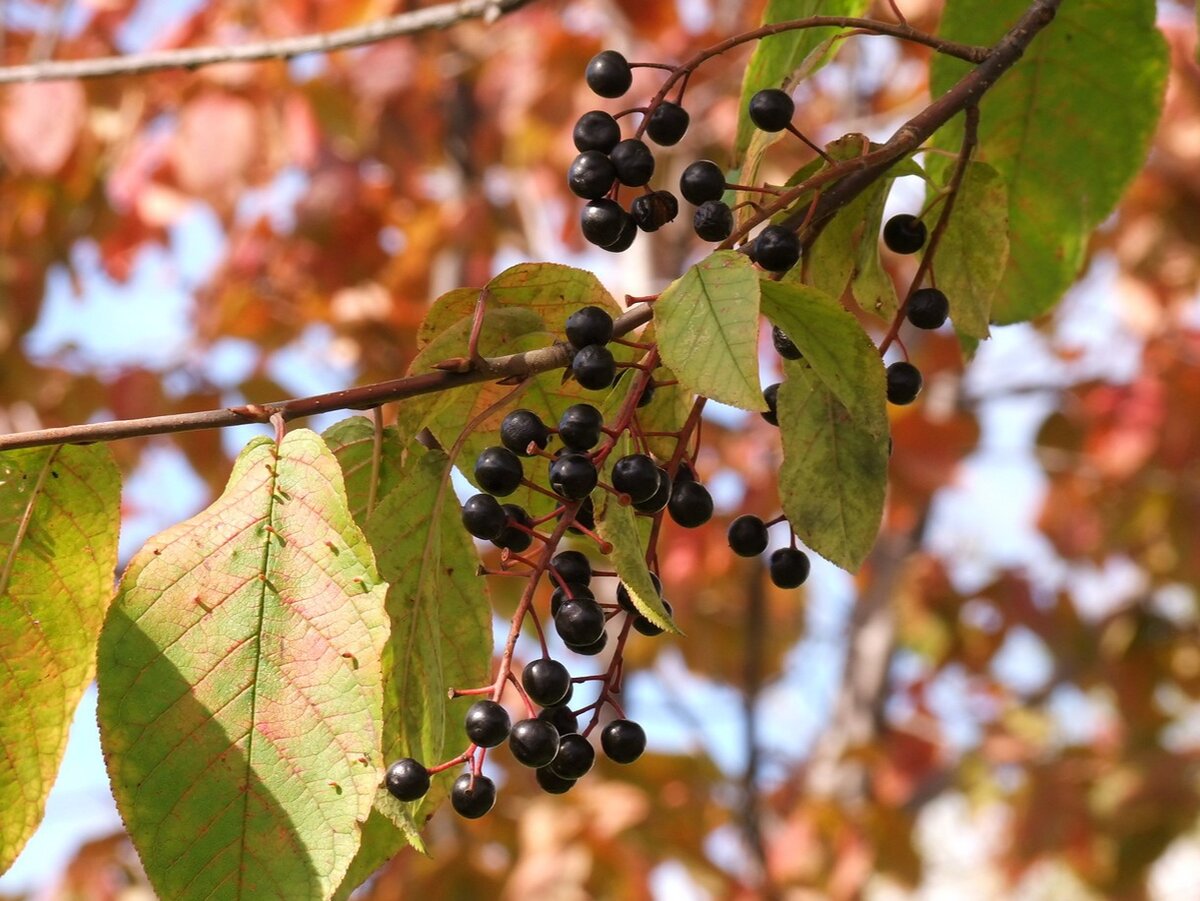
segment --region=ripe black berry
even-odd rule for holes
[[[670,146],[676,144],[686,133],[691,118],[683,107],[670,101],[662,101],[650,116],[646,129],[646,134],[656,143],[663,146]]]
[[[605,619],[603,610],[595,600],[589,597],[579,596],[565,599],[553,617],[556,631],[565,643],[571,646],[585,646],[597,641],[604,632]]]
[[[599,442],[602,431],[603,419],[599,410],[590,404],[577,404],[566,409],[561,417],[558,426],[560,437],[565,445],[572,450],[583,451],[590,449]]]
[[[551,565],[559,574],[564,581],[576,583],[586,586],[591,580],[591,567],[590,562],[584,554],[578,551],[568,550],[556,554],[551,561]]]
[[[810,562],[807,554],[797,548],[779,548],[771,554],[769,564],[770,578],[776,586],[787,589],[799,587],[806,581],[810,571]]]
[[[678,213],[678,200],[668,191],[655,191],[638,197],[632,202],[630,212],[636,225],[643,231],[652,232],[675,219]]]
[[[552,706],[563,701],[571,687],[570,673],[562,663],[549,658],[540,658],[533,661],[523,669],[521,679],[522,685],[531,700],[540,706]]]
[[[600,654],[606,646],[607,642],[607,632],[602,632],[600,636],[596,641],[586,644],[576,644],[569,642],[564,642],[569,650],[577,654],[584,656],[594,656]]]
[[[492,539],[492,543],[501,548],[506,548],[518,553],[528,549],[534,539],[528,530],[533,528],[532,520],[523,508],[514,504],[503,504],[501,509],[505,512],[507,519],[507,524],[499,537]],[[517,528],[518,524],[525,528]]]
[[[698,206],[708,201],[720,200],[724,193],[726,184],[723,170],[715,163],[708,160],[700,160],[692,163],[685,168],[680,179],[680,190],[685,199]]]
[[[427,769],[413,758],[402,758],[389,766],[385,775],[385,784],[389,792],[400,801],[419,801],[430,789],[430,777]]]
[[[562,497],[568,500],[580,500],[590,494],[597,484],[598,476],[594,463],[585,455],[576,453],[568,453],[561,456],[551,464],[549,478],[551,488]]]
[[[675,478],[675,482],[696,481],[696,477],[695,472],[690,463],[685,460],[681,460],[676,470]]]
[[[624,583],[618,583],[616,593],[616,598],[620,607],[633,615],[641,613],[635,606]],[[651,572],[650,576],[654,589],[661,599],[662,587],[661,581],[657,574]]]
[[[604,752],[614,762],[622,764],[631,764],[643,753],[646,743],[645,732],[638,723],[623,719],[618,719],[609,723],[601,732],[601,745]]]
[[[616,364],[612,352],[602,345],[590,345],[578,351],[572,359],[572,373],[581,386],[590,390],[602,390],[610,387],[616,374]]]
[[[786,128],[791,122],[794,112],[794,103],[790,95],[783,90],[771,88],[758,91],[751,99],[749,105],[749,115],[755,126],[766,132],[777,132]]]
[[[475,478],[480,487],[494,496],[506,496],[512,493],[520,484],[524,474],[520,459],[508,448],[496,446],[485,449],[478,457],[475,468]]]
[[[899,214],[890,218],[884,226],[883,235],[885,245],[894,252],[901,254],[913,254],[920,250],[926,241],[927,233],[926,225],[918,218],[910,214]]]
[[[800,256],[800,244],[798,236],[793,232],[780,226],[769,225],[755,238],[753,258],[765,270],[773,272],[784,272],[796,265]]]
[[[769,540],[768,529],[762,519],[753,515],[746,514],[738,517],[732,522],[728,530],[727,536],[730,547],[737,555],[745,557],[755,557],[761,554],[767,547]]]
[[[509,737],[509,747],[515,759],[523,765],[534,768],[548,765],[556,756],[559,746],[559,734],[552,724],[536,719],[524,719],[514,724]]]
[[[633,628],[641,634],[650,637],[654,637],[663,633],[665,630],[651,621],[645,616],[639,613],[634,617],[633,624]],[[673,610],[669,602],[662,598],[662,603],[665,611],[669,618],[672,614]]]
[[[629,495],[631,501],[636,503],[649,500],[658,489],[659,483],[658,468],[650,457],[644,454],[630,454],[619,459],[615,464],[612,471],[612,485],[618,491]]]
[[[579,154],[569,168],[567,177],[569,189],[579,197],[586,199],[598,199],[607,194],[616,178],[616,169],[611,159],[599,150],[589,150]]]
[[[695,528],[701,526],[711,518],[713,511],[713,501],[707,489],[700,482],[675,482],[668,505],[668,511],[672,519],[681,526],[688,528]]]
[[[563,778],[554,773],[550,766],[536,769],[536,780],[540,788],[548,794],[563,794],[570,790],[576,784],[577,780]]]
[[[492,809],[496,800],[496,787],[491,779],[481,774],[473,777],[471,773],[464,773],[455,780],[451,793],[451,804],[456,813],[466,818],[475,819],[482,817]]]
[[[574,126],[573,135],[574,144],[580,152],[595,150],[607,154],[620,140],[620,128],[618,123],[608,112],[593,110],[583,114]]]
[[[774,326],[772,330],[772,339],[775,350],[782,358],[790,360],[797,360],[802,358],[802,353],[797,347],[790,337],[777,326]]]
[[[532,456],[528,449],[531,443],[544,450],[549,442],[549,430],[536,413],[526,409],[518,409],[507,414],[501,422],[500,431],[501,442],[507,449],[520,456]]]
[[[765,421],[774,426],[778,426],[777,405],[778,392],[780,387],[778,382],[767,387],[763,392],[763,397],[768,409],[760,414]]]
[[[574,312],[566,319],[565,328],[567,339],[574,348],[579,349],[592,345],[606,345],[613,337],[613,319],[607,311],[595,306],[586,306]]]
[[[564,600],[571,598],[581,598],[594,599],[594,594],[587,585],[568,581],[565,586],[556,586],[552,593],[550,609],[552,617],[557,614]]]
[[[591,768],[595,759],[595,750],[585,737],[575,732],[560,737],[558,752],[549,766],[550,770],[562,778],[575,780],[584,776]]]
[[[711,242],[720,242],[729,237],[732,232],[734,223],[732,211],[728,205],[718,200],[709,200],[702,203],[697,209],[694,215],[693,224],[694,231],[701,239]]]
[[[621,230],[615,242],[602,248],[611,253],[622,253],[632,245],[638,234],[638,229],[633,217],[629,214],[622,211],[622,219]]]
[[[652,176],[655,168],[655,161],[652,153],[648,146],[640,140],[631,138],[619,142],[611,151],[610,158],[615,168],[617,178],[623,185],[637,187],[647,184]]]
[[[923,382],[920,371],[912,364],[902,361],[898,361],[888,366],[886,371],[887,397],[888,401],[896,405],[904,405],[911,404],[916,398],[921,390]]]
[[[508,737],[511,722],[509,715],[503,706],[493,700],[478,700],[471,705],[465,717],[465,730],[468,738],[479,747],[490,748],[499,745]]]
[[[625,57],[615,50],[604,50],[594,56],[589,62],[585,71],[585,80],[591,90],[599,96],[610,98],[621,97],[632,85],[632,74],[631,69]]]
[[[560,736],[578,732],[578,717],[564,704],[547,707],[540,711],[537,718],[552,725]]]
[[[476,494],[468,499],[463,506],[461,516],[463,525],[470,534],[480,539],[491,540],[499,538],[507,523],[507,515],[498,501],[489,494]]]
[[[606,198],[589,201],[581,212],[581,231],[587,241],[601,247],[607,247],[616,243],[621,236],[628,215],[616,201]]]
[[[640,502],[635,502],[631,505],[638,512],[650,514],[657,513],[666,507],[670,498],[672,482],[668,473],[664,469],[658,468],[658,486],[654,494],[647,500]]]
[[[639,398],[636,405],[639,409],[649,405],[652,401],[655,393],[656,385],[653,380],[649,380],[645,385]]]
[[[917,328],[926,329],[936,329],[941,327],[947,320],[949,313],[949,300],[943,292],[935,288],[922,288],[913,293],[909,300],[906,314],[909,322]]]

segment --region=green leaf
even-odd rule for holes
[[[342,471],[350,510],[360,528],[364,528],[367,520],[375,442],[375,428],[372,420],[362,416],[351,416],[332,425],[321,436],[337,459]],[[383,430],[377,485],[375,495],[376,503],[398,485],[402,468],[403,444],[398,430],[392,425]]]
[[[762,283],[762,308],[765,315],[791,338],[816,376],[850,414],[865,424],[879,425],[875,412],[885,403],[885,376],[878,350],[857,320],[835,299],[807,286],[778,283],[764,279]],[[886,416],[881,422],[886,434]]]
[[[1062,6],[1053,23],[1035,37],[1021,61],[982,98],[978,158],[996,168],[1008,187],[1010,255],[992,306],[992,322],[1009,323],[1029,319],[1049,310],[1073,282],[1083,265],[1089,234],[1109,213],[1144,160],[1160,112],[1168,64],[1165,43],[1155,24],[1155,3],[1124,0],[1075,0]],[[1028,0],[958,0],[947,4],[941,27],[942,37],[977,44],[991,44],[1028,8]],[[938,55],[930,78],[934,95],[944,92],[969,69],[965,64]],[[962,125],[956,122],[936,136],[936,145],[958,152]]]
[[[332,901],[344,901],[377,870],[407,845],[423,854],[427,854],[424,844],[416,827],[409,822],[400,827],[376,805],[362,828],[362,840],[358,851],[336,892],[332,895]]]
[[[224,492],[207,510],[151,539],[129,564],[98,644],[99,718],[105,755],[118,807],[158,895],[173,898],[323,898],[333,893],[354,856],[381,777],[382,686],[380,657],[387,637],[384,596],[369,546],[350,515],[338,462],[317,434],[296,429],[278,447],[266,438],[255,439],[240,454]]]
[[[654,624],[675,634],[683,634],[663,606],[662,600],[654,588],[645,559],[646,541],[638,526],[638,517],[631,506],[623,506],[610,496],[597,518],[598,534],[613,546],[610,559],[636,608]]]
[[[778,409],[784,456],[779,476],[780,503],[794,530],[806,545],[841,567],[853,572],[860,566],[873,545],[881,523],[887,478],[887,419],[882,371],[871,401],[856,417],[803,361],[785,363],[786,380],[779,390]]]
[[[106,445],[91,445],[11,451],[0,455],[0,668],[0,800],[0,873],[11,865],[42,818],[45,802],[65,750],[69,726],[81,696],[94,675],[94,647],[113,592],[119,522],[120,476]]]
[[[492,644],[491,613],[486,580],[476,575],[478,557],[472,539],[461,526],[459,504],[449,481],[453,461],[442,451],[428,450],[415,443],[410,447],[398,487],[384,498],[369,521],[367,533],[377,552],[381,574],[390,582],[386,604],[393,632],[384,653],[384,758],[389,762],[409,755],[431,766],[459,752],[467,744],[460,727],[469,699],[447,700],[448,689],[479,687],[489,680]],[[404,829],[411,819],[420,824],[454,774],[448,773],[436,781],[441,787],[423,802],[402,805],[381,789],[377,806]]]
[[[843,29],[810,28],[789,31],[764,38],[758,42],[743,79],[735,155],[740,159],[749,146],[755,128],[748,115],[749,99],[760,89],[781,86],[786,78],[803,65],[808,72],[814,71],[830,57],[830,53],[813,60],[808,59],[811,54]],[[762,23],[768,24],[820,15],[861,16],[868,5],[868,0],[768,0]]]
[[[567,317],[582,306],[593,305],[606,309],[615,319],[623,311],[593,273],[564,265],[552,263],[520,263],[495,276],[487,285],[489,292],[488,309],[519,308],[532,312],[540,319],[542,329],[563,337]],[[460,320],[473,314],[480,289],[460,288],[443,295],[432,306],[418,332],[418,346],[423,348],[437,336]]]
[[[860,309],[890,321],[898,310],[899,302],[892,278],[882,264],[879,249],[879,237],[886,198],[891,182],[887,179],[880,179],[863,192],[843,213],[858,208],[851,216],[861,217],[853,235],[852,249],[853,267],[850,280],[850,291]]]
[[[967,166],[950,218],[937,246],[932,269],[938,286],[949,297],[952,322],[958,334],[977,340],[988,337],[992,299],[1005,271],[1009,255],[1007,186],[1005,182],[993,168],[984,163],[970,162]],[[955,166],[944,166],[947,179]]]
[[[757,348],[759,324],[759,278],[746,255],[733,251],[718,251],[692,267],[663,291],[654,305],[654,319],[663,360],[688,390],[746,410],[759,411],[765,409],[759,382]]]

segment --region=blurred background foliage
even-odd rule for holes
[[[688,638],[635,643],[631,713],[646,724],[655,751],[630,768],[606,764],[568,796],[548,797],[500,758],[504,800],[486,820],[465,823],[442,811],[426,827],[430,858],[404,851],[359,892],[365,898],[909,897],[1196,897],[1199,892],[1200,655],[1200,81],[1192,4],[1157,4],[1174,60],[1165,112],[1150,158],[1121,206],[1095,236],[1088,272],[1056,313],[1034,324],[1003,329],[967,364],[950,333],[912,335],[907,349],[927,377],[923,402],[892,410],[895,443],[885,532],[865,569],[854,577],[820,566],[806,592],[781,592],[725,546],[724,525],[740,511],[774,516],[778,433],[756,418],[718,411],[705,422],[700,476],[717,487],[720,521],[701,531],[668,530],[660,556],[667,593]],[[701,252],[686,227],[665,228],[617,260],[586,249],[565,184],[574,119],[597,103],[581,79],[587,58],[610,45],[636,60],[673,61],[760,20],[762,3],[737,0],[540,0],[490,26],[477,22],[329,56],[0,89],[0,429],[11,431],[271,400],[401,375],[416,351],[416,329],[433,298],[528,258],[592,267],[618,295],[657,292]],[[350,26],[417,5],[403,0],[0,0],[3,64],[251,41]],[[837,61],[799,89],[797,127],[825,142],[852,130],[882,137],[927,102],[929,50],[882,38],[846,40]],[[120,441],[113,446],[128,479],[124,556],[150,533],[201,506],[223,485],[244,430]],[[687,88],[694,126],[681,146],[656,151],[666,185],[694,158],[728,162],[746,50],[706,64]],[[64,872],[44,875],[40,898],[136,898],[149,893],[129,843],[119,834],[84,842]],[[800,144],[778,144],[765,177],[780,183],[809,156]],[[936,29],[940,0],[898,0],[912,25]],[[661,75],[639,69],[631,98],[650,93]],[[899,182],[892,205],[919,205],[920,191]],[[904,284],[912,262],[889,259]]]

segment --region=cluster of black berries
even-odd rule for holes
[[[630,247],[639,230],[652,232],[673,220],[678,213],[678,201],[672,192],[647,188],[655,169],[655,158],[648,145],[638,137],[622,139],[620,125],[612,115],[601,110],[593,110],[583,114],[574,126],[573,139],[579,153],[568,170],[568,184],[573,193],[588,201],[581,214],[581,230],[588,241],[609,251],[620,252]],[[590,88],[599,96],[613,98],[622,96],[632,84],[631,66],[618,51],[606,50],[596,55],[588,64],[585,77]],[[681,105],[663,100],[652,112],[645,125],[644,134],[660,146],[671,146],[682,138],[689,126],[689,115]],[[626,211],[616,199],[618,185],[644,189]]]
[[[810,570],[810,560],[805,552],[793,546],[773,550],[768,562],[769,577],[777,587],[788,589],[800,587],[807,580]],[[757,516],[748,513],[736,518],[729,527],[727,537],[730,548],[737,554],[744,557],[757,557],[765,551],[769,542],[768,529],[770,525]]]

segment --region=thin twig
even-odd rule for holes
[[[532,0],[456,0],[440,5],[414,10],[360,25],[323,33],[223,47],[198,47],[83,60],[44,62],[0,68],[0,84],[24,82],[98,78],[149,73],[169,69],[193,69],[219,63],[283,60],[310,53],[325,53],[379,42],[424,31],[449,27],[465,20],[480,18],[489,21],[527,5]]]

